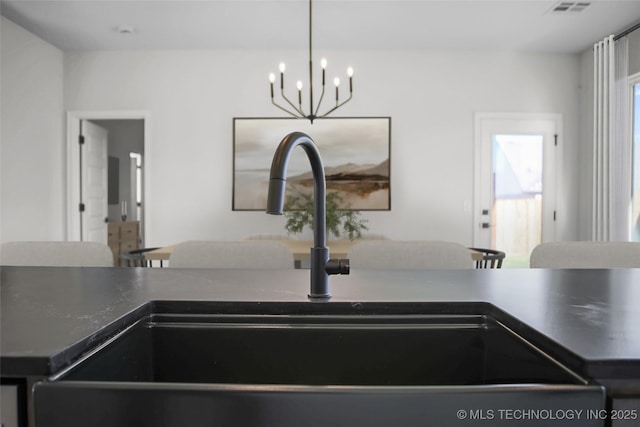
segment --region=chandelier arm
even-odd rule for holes
[[[325,85],[322,86],[322,91],[317,105],[314,114],[313,112],[314,116],[317,116],[323,99],[325,92]]]
[[[305,116],[304,111],[294,105],[286,96],[284,92],[284,90],[282,90],[281,93],[282,98],[299,114],[303,117]]]
[[[295,113],[283,107],[278,104],[272,99],[272,104],[281,110],[292,116],[296,118],[304,118],[304,116],[302,116],[297,112],[295,112]]]
[[[337,104],[337,105],[326,112],[323,114],[316,117],[318,118],[323,118],[325,117],[348,102],[352,99],[352,94],[350,94],[350,95],[346,100],[341,103]]]

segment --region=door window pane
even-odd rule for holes
[[[542,230],[542,217],[543,143],[544,139],[542,135],[498,135],[493,137],[493,170],[494,180],[493,184],[492,247],[508,253],[504,262],[503,267],[527,267],[530,254],[534,247],[541,242]]]

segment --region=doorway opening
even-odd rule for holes
[[[555,199],[555,148],[557,144],[561,119],[558,115],[498,114],[477,114],[476,119],[476,158],[474,228],[474,246],[500,250],[506,253],[503,268],[528,268],[530,253],[537,244],[555,239],[555,223],[557,215]]]
[[[125,221],[142,221],[143,195],[141,190],[138,195],[138,176],[136,172],[132,173],[132,162],[131,153],[136,153],[140,158],[140,172],[142,172],[142,157],[144,153],[144,121],[139,119],[111,119],[107,120],[89,120],[89,122],[106,129],[108,141],[107,145],[108,156],[111,163],[117,165],[108,173],[109,193],[108,210],[108,222]]]
[[[144,178],[147,174],[143,162],[148,146],[148,122],[146,113],[134,112],[69,112],[67,125],[68,197],[67,230],[68,240],[93,241],[108,243],[110,224],[123,223],[135,223],[138,237],[137,245],[144,245],[145,235],[145,205],[144,201],[146,185]]]

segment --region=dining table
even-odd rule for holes
[[[309,268],[310,262],[310,248],[314,246],[312,240],[296,239],[283,239],[278,241],[284,244],[289,248],[293,255],[294,261],[294,267],[300,269]],[[353,245],[358,243],[358,240],[331,240],[326,243],[332,258],[347,258],[350,251]],[[146,261],[169,261],[174,248],[179,244],[173,244],[150,251],[144,253]],[[483,259],[483,253],[476,250],[470,249],[470,256],[473,261],[479,261]]]

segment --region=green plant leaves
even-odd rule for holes
[[[336,192],[329,192],[326,197],[326,227],[329,233],[336,237],[347,236],[350,241],[361,237],[363,231],[369,229],[366,225],[367,220],[360,218],[360,211],[345,208],[339,209],[338,207],[343,201],[342,197]],[[284,214],[287,220],[285,226],[285,228],[289,234],[300,234],[306,226],[313,230],[314,210],[313,196],[305,193],[298,193],[288,197],[284,207]]]

